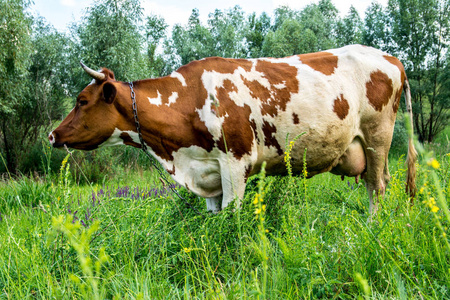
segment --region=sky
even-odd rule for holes
[[[205,24],[209,13],[214,12],[215,9],[228,9],[238,5],[248,14],[254,12],[258,15],[265,12],[271,15],[276,8],[283,5],[287,5],[294,9],[300,10],[310,3],[318,3],[319,0],[218,0],[220,1],[206,0],[141,0],[141,5],[145,11],[145,15],[156,15],[164,18],[167,23],[171,26],[175,24],[186,24],[193,8],[199,9],[200,17],[201,21]],[[59,31],[65,31],[70,23],[79,21],[85,12],[85,8],[91,6],[95,0],[34,0],[34,4],[30,7],[33,15],[39,15],[43,17]],[[331,0],[343,16],[347,14],[352,4],[359,12],[362,18],[366,9],[374,0],[360,0],[356,1],[342,0]],[[376,0],[385,6],[388,0]]]

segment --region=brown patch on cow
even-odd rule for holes
[[[299,124],[299,116],[295,113],[293,113],[292,117],[293,115],[293,123],[295,124]]]
[[[175,176],[175,165],[173,165],[172,170],[166,169],[166,170],[169,174],[173,176],[174,174]]]
[[[390,63],[394,65],[399,69],[401,76],[401,83],[402,83],[401,87],[397,90],[393,104],[393,109],[394,113],[397,113],[400,104],[401,94],[403,87],[403,83],[404,83],[406,79],[406,75],[403,64],[395,57],[388,55],[384,55],[383,57]]]
[[[307,65],[313,69],[324,74],[329,76],[333,74],[338,65],[338,57],[331,53],[327,52],[320,52],[316,53],[313,53],[298,55],[302,63]]]
[[[255,68],[257,72],[262,73],[265,78],[269,81],[270,87],[269,89],[256,80],[249,80],[241,76],[244,83],[249,89],[252,97],[261,101],[261,110],[263,115],[269,115],[273,117],[277,115],[280,110],[285,112],[287,103],[290,101],[291,93],[298,93],[299,85],[297,78],[297,68],[296,68],[285,63],[275,63],[264,60],[258,60]],[[285,85],[281,88],[274,87],[278,85]]]
[[[372,72],[370,76],[370,81],[366,83],[366,94],[369,101],[370,105],[374,107],[375,110],[381,112],[384,106],[388,104],[392,96],[393,92],[393,84],[391,79],[383,72],[378,70],[379,71]]]
[[[250,72],[253,64],[252,61],[244,59],[230,59],[218,57],[211,57],[200,60],[191,62],[186,65],[181,67],[178,71],[183,74],[186,70],[188,72],[194,69],[200,69],[203,71],[214,71],[218,73],[228,74],[232,74],[240,67],[244,69],[245,71]]]
[[[253,141],[253,128],[250,119],[251,108],[246,104],[243,106],[238,106],[230,97],[230,93],[237,92],[237,87],[228,79],[223,82],[222,86],[216,88],[217,94],[217,98],[220,104],[218,115],[220,117],[224,116],[225,119],[222,125],[223,134],[226,138],[221,137],[217,144],[220,150],[224,152],[227,150],[232,152],[235,157],[239,159],[246,154],[250,154]]]
[[[249,177],[251,173],[252,169],[252,165],[247,165],[245,168],[245,172],[244,177],[246,181]]]
[[[399,61],[396,57],[388,55],[383,55],[384,59],[385,59],[390,63],[394,65],[400,70],[401,76],[401,80],[402,84],[405,80],[406,78],[406,75],[403,64]]]
[[[339,98],[338,96],[334,101],[333,110],[336,114],[341,120],[344,120],[345,118],[348,114],[349,110],[349,106],[348,102],[344,97],[342,93]]]
[[[280,146],[280,145],[275,137],[275,134],[277,131],[276,127],[273,125],[264,120],[262,128],[265,137],[264,144],[265,146],[270,147],[275,147],[277,150],[278,155],[283,155],[283,151]]]
[[[397,92],[396,91],[395,99],[393,103],[393,109],[394,113],[397,113],[400,103],[401,96],[402,90],[402,88],[399,88]]]
[[[141,144],[134,142],[133,140],[128,133],[124,132],[122,132],[119,137],[122,139],[125,145],[129,145],[134,147],[141,148]]]
[[[262,85],[259,81],[255,80],[251,81],[241,76],[241,78],[246,86],[249,88],[251,97],[257,99],[261,101],[261,110],[263,115],[269,115],[273,117],[277,115],[277,107],[271,103],[271,98],[272,100],[273,95],[269,89]]]
[[[252,129],[257,142],[257,144],[259,144],[261,140],[258,134],[257,127],[256,123],[254,119],[251,119],[250,121],[250,125]]]

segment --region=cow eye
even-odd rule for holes
[[[88,101],[84,100],[80,100],[79,102],[79,106],[83,106],[88,104]]]

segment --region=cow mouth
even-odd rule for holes
[[[62,148],[67,145],[64,143],[52,143],[52,146],[55,148]]]
[[[55,142],[51,145],[53,145],[53,148],[61,149],[64,148],[68,148],[72,149],[88,151],[97,149],[99,147],[96,145],[87,145],[84,143],[75,143],[59,142]]]

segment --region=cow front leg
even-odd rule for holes
[[[227,161],[221,165],[221,178],[223,194],[222,201],[222,209],[224,209],[232,202],[236,199],[236,208],[240,209],[240,203],[244,196],[246,183],[246,171],[245,164],[238,161]]]
[[[214,213],[218,213],[220,210],[221,209],[222,195],[221,195],[214,197],[206,198],[207,210],[212,212]]]

